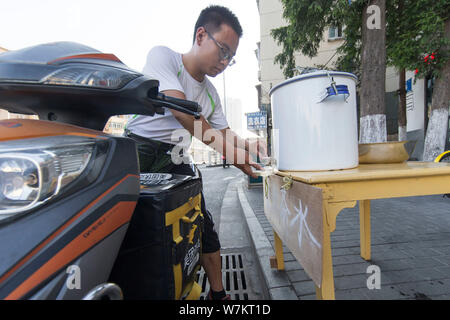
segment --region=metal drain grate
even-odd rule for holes
[[[247,280],[244,269],[243,258],[241,254],[223,254],[221,256],[223,284],[226,291],[231,296],[232,300],[249,300],[249,297]],[[198,273],[197,281],[202,288],[202,292],[199,300],[205,300],[209,291],[209,283],[203,268]]]

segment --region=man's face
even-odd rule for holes
[[[209,32],[208,30],[203,28],[203,40],[201,46],[201,59],[203,68],[203,72],[209,76],[214,77],[224,71],[229,64],[235,54],[239,44],[239,38],[235,31],[229,26],[225,24],[222,24],[220,29],[213,33]]]

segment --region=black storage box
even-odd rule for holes
[[[201,240],[203,229],[203,215],[201,211],[201,191],[202,185],[200,177],[195,177],[171,174],[141,174],[141,194],[111,274],[109,281],[118,284],[122,289],[125,299],[137,299],[168,300],[179,299],[188,294],[187,290],[193,287],[197,273],[200,268]]]

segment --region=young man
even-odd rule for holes
[[[164,115],[155,115],[154,117],[136,116],[127,124],[126,134],[137,142],[138,147],[141,172],[162,172],[195,175],[190,164],[176,164],[172,161],[171,152],[179,141],[177,136],[172,136],[181,129],[212,146],[226,157],[228,161],[248,175],[255,177],[251,167],[262,169],[259,165],[250,162],[249,150],[257,149],[251,143],[240,138],[230,130],[222,109],[219,97],[215,88],[206,76],[214,77],[224,71],[226,67],[234,63],[233,57],[237,50],[242,31],[239,21],[229,9],[219,6],[210,6],[202,11],[195,26],[192,49],[186,54],[177,53],[166,47],[156,47],[149,51],[143,73],[160,81],[159,90],[167,96],[195,101],[202,107],[202,117],[196,121],[192,116],[173,110],[166,109]],[[210,213],[206,209],[202,194],[202,211],[205,217],[205,228],[202,241],[202,265],[207,275],[211,289],[207,298],[220,300],[229,299],[223,288],[221,267],[220,244]],[[265,154],[265,147],[260,150]]]

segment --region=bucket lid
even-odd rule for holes
[[[346,72],[336,71],[319,70],[310,73],[304,74],[285,80],[285,81],[278,84],[272,88],[269,92],[269,97],[276,90],[288,84],[295,82],[313,78],[322,77],[328,77],[328,75],[333,76],[341,76],[353,78],[354,80],[358,80],[357,76],[351,73]]]

